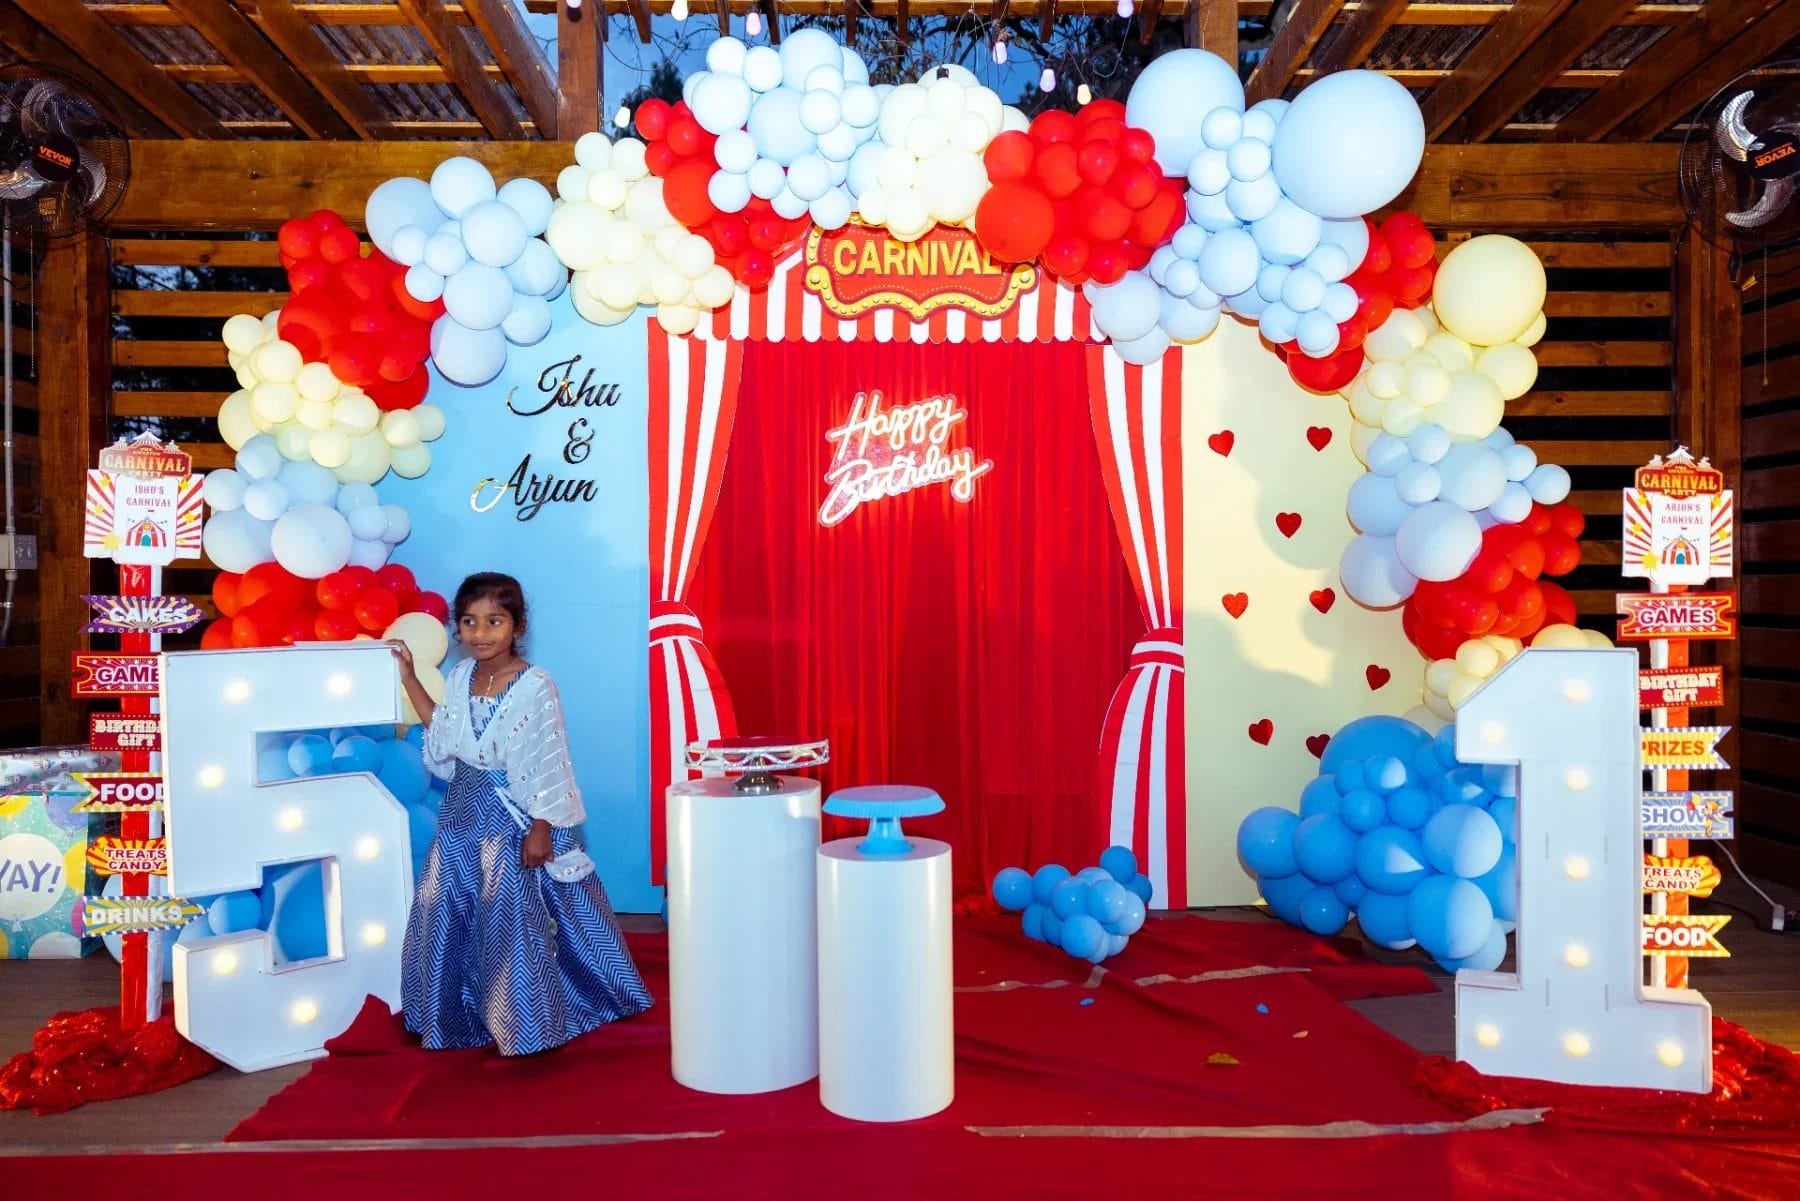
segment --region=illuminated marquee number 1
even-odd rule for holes
[[[1519,920],[1516,941],[1516,973],[1461,971],[1456,979],[1456,1056],[1484,1073],[1586,1084],[1709,1092],[1712,1074],[1710,1005],[1697,992],[1644,985],[1641,952],[1642,909],[1637,654],[1631,650],[1530,650],[1516,657],[1463,705],[1456,717],[1456,750],[1462,762],[1519,766],[1518,821]]]
[[[260,888],[266,867],[322,859],[328,954],[319,958],[277,965],[269,932],[257,930],[220,936],[174,947],[175,1017],[180,1033],[216,1057],[246,1072],[320,1056],[326,1040],[347,1028],[370,993],[399,1008],[401,950],[412,885],[407,819],[403,807],[372,774],[257,781],[259,748],[286,733],[328,727],[394,725],[401,719],[396,661],[385,644],[365,643],[168,654],[163,675],[164,761],[171,893],[189,896]]]

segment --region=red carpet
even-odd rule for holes
[[[1800,1128],[1775,1124],[1698,1139],[1585,1129],[1474,1105],[1452,1106],[1417,1089],[1423,1058],[1338,1002],[1350,997],[1421,992],[1433,986],[1420,970],[1374,965],[1348,944],[1269,924],[1177,919],[1154,922],[1090,989],[1086,966],[1019,938],[1015,920],[967,918],[957,924],[958,1098],[946,1113],[907,1125],[871,1127],[835,1118],[818,1106],[816,1084],[762,1097],[716,1097],[684,1090],[669,1078],[666,1009],[608,1028],[548,1055],[507,1062],[487,1053],[424,1053],[408,1042],[385,1011],[373,1006],[324,1061],[236,1129],[230,1149],[175,1159],[108,1158],[109,1198],[244,1194],[268,1201],[355,1181],[354,1196],[468,1197],[603,1190],[608,1197],[789,1199],[840,1196],[920,1199],[1139,1196],[1374,1199],[1545,1198],[1772,1201],[1800,1197]],[[97,1166],[64,1159],[1,1162],[0,1173],[24,1183]],[[654,992],[667,993],[663,938],[633,935],[632,948]],[[479,1139],[480,1146],[396,1149],[366,1146],[379,1139]],[[363,1144],[353,1150],[259,1142],[298,1139]],[[635,1136],[649,1140],[595,1145],[602,1136]]]

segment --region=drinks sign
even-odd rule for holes
[[[833,448],[833,458],[824,478],[828,491],[819,513],[820,524],[829,527],[844,521],[861,505],[933,485],[947,485],[953,498],[965,504],[973,500],[975,481],[994,468],[992,460],[977,460],[972,448],[949,446],[952,431],[968,417],[955,396],[947,394],[884,410],[881,391],[856,393],[847,423],[827,432],[826,438]]]
[[[864,225],[854,221],[834,231],[814,228],[804,248],[804,287],[819,296],[826,310],[841,318],[854,318],[882,307],[898,309],[917,321],[940,309],[959,309],[984,320],[998,318],[1015,306],[1022,294],[1037,283],[1036,269],[1027,264],[997,264],[967,230],[939,225],[914,242],[901,242],[881,226]]]

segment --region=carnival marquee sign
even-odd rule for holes
[[[1724,487],[1724,475],[1702,459],[1697,464],[1686,448],[1679,448],[1665,459],[1659,457],[1636,472],[1635,487],[1623,490],[1624,551],[1621,573],[1628,578],[1645,578],[1662,587],[1695,586],[1732,574],[1734,563],[1732,531],[1733,493]]]
[[[895,309],[918,321],[941,309],[958,309],[985,320],[1008,313],[1037,281],[1036,269],[1029,264],[996,264],[968,230],[939,225],[913,243],[896,240],[885,228],[852,222],[834,231],[814,228],[804,248],[804,286],[836,317],[851,319],[880,308]]]

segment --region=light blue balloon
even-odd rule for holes
[[[1380,433],[1372,440],[1366,452],[1366,460],[1369,470],[1378,475],[1395,477],[1415,459],[1406,440],[1387,433]]]
[[[1419,579],[1405,569],[1399,558],[1396,539],[1360,534],[1346,546],[1339,564],[1340,579],[1351,598],[1364,607],[1375,609],[1393,609],[1411,596]]]
[[[1386,895],[1371,891],[1363,897],[1356,910],[1358,923],[1365,936],[1376,945],[1393,950],[1405,950],[1416,944],[1407,922],[1407,898],[1402,895]]]
[[[1087,902],[1087,911],[1096,921],[1110,928],[1120,920],[1127,910],[1129,901],[1135,899],[1120,883],[1109,876],[1090,886]]]
[[[1393,485],[1397,498],[1407,507],[1399,516],[1400,521],[1411,512],[1412,508],[1438,499],[1442,490],[1443,480],[1437,468],[1431,464],[1416,461],[1408,463],[1394,478]],[[1395,520],[1394,530],[1389,533],[1398,533],[1399,520]]]
[[[1482,765],[1481,770],[1481,781],[1484,788],[1498,797],[1516,798],[1518,789],[1518,772],[1516,767],[1507,765]]]
[[[1427,822],[1431,809],[1431,795],[1424,790],[1412,787],[1398,789],[1387,801],[1387,812],[1389,820],[1396,825],[1413,830],[1421,828]]]
[[[1532,498],[1523,484],[1508,482],[1503,486],[1499,495],[1485,511],[1496,524],[1514,524],[1524,520],[1530,513]]]
[[[328,953],[321,861],[311,861],[265,868],[263,887],[260,891],[261,915],[259,925],[272,934],[276,962],[281,963],[321,957]]]
[[[1208,195],[1190,190],[1185,201],[1189,219],[1197,226],[1212,235],[1229,230],[1241,229],[1241,224],[1231,210],[1222,191],[1215,195]]]
[[[1165,270],[1163,286],[1169,295],[1176,298],[1185,299],[1193,294],[1201,285],[1197,263],[1177,257]]]
[[[1191,262],[1196,262],[1208,237],[1207,231],[1201,226],[1185,221],[1177,230],[1170,245],[1175,255],[1180,259]]]
[[[752,106],[746,128],[755,142],[760,156],[786,167],[816,147],[816,136],[806,129],[801,119],[802,94],[797,90],[783,85],[759,96]]]
[[[257,762],[256,781],[262,784],[272,783],[295,778],[295,774],[289,758],[289,746],[283,742],[275,742],[263,746],[259,749]]]
[[[1277,878],[1293,875],[1298,869],[1294,853],[1294,837],[1302,819],[1292,811],[1276,807],[1262,807],[1251,812],[1241,821],[1237,837],[1238,857],[1252,874],[1260,877]]]
[[[1342,246],[1323,240],[1306,258],[1303,263],[1329,282],[1336,283],[1343,280],[1352,273],[1357,265]],[[1332,293],[1328,292],[1327,298],[1328,304],[1332,304]],[[1334,318],[1347,321],[1347,317],[1336,317],[1334,304]],[[1350,311],[1354,312],[1357,306],[1353,304]],[[1352,288],[1352,297],[1356,296]]]
[[[994,878],[991,888],[993,899],[1005,910],[1015,912],[1024,910],[1030,905],[1032,897],[1032,877],[1019,867],[1007,867],[1000,870]]]
[[[1130,891],[1127,885],[1127,898],[1125,911],[1115,924],[1114,929],[1119,935],[1129,937],[1142,928],[1147,918],[1147,907],[1144,899],[1138,893]]]
[[[1529,447],[1510,442],[1498,445],[1489,439],[1483,439],[1482,444],[1494,449],[1499,455],[1506,478],[1510,481],[1523,482],[1537,466],[1537,459],[1534,451]]]
[[[1280,188],[1272,174],[1264,174],[1253,179],[1247,180],[1234,179],[1228,184],[1224,194],[1229,209],[1242,223],[1249,224],[1270,214],[1283,197]]]
[[[1121,885],[1127,884],[1138,872],[1138,861],[1136,855],[1129,847],[1115,844],[1103,851],[1098,860],[1099,866]]]
[[[1408,760],[1421,748],[1429,748],[1432,744],[1432,737],[1415,724],[1403,718],[1386,715],[1372,715],[1351,721],[1333,735],[1321,759],[1321,771],[1335,773],[1345,769],[1351,761],[1365,762],[1378,756],[1388,755]]]
[[[1411,510],[1411,505],[1399,495],[1396,480],[1366,472],[1353,482],[1348,492],[1347,513],[1351,524],[1360,532],[1381,537],[1392,537],[1398,530],[1400,523]]]
[[[1331,886],[1321,885],[1310,889],[1302,898],[1300,904],[1301,923],[1307,930],[1322,936],[1336,935],[1342,930],[1349,918],[1349,909]]]
[[[1301,263],[1318,246],[1322,233],[1321,219],[1284,197],[1276,205],[1273,211],[1252,224],[1251,231],[1266,263],[1290,265]]]
[[[1338,350],[1341,335],[1336,323],[1321,310],[1315,309],[1302,314],[1297,328],[1296,341],[1303,352],[1312,357],[1324,357]],[[1284,287],[1284,301],[1288,295],[1288,289]]]
[[[1517,849],[1509,840],[1504,846],[1494,867],[1473,881],[1488,899],[1497,918],[1503,921],[1514,922],[1518,921],[1519,903]]]
[[[1269,342],[1279,344],[1293,341],[1297,335],[1299,315],[1278,300],[1274,300],[1264,308],[1258,322],[1261,335]]]
[[[1035,902],[1048,905],[1053,891],[1057,885],[1072,876],[1068,869],[1059,864],[1046,864],[1037,869],[1033,874],[1033,898]]]
[[[1216,296],[1204,288],[1200,288],[1185,301],[1165,297],[1159,322],[1164,333],[1172,340],[1187,343],[1197,342],[1212,333],[1219,323],[1220,315]],[[1210,307],[1204,305],[1196,306],[1193,300],[1202,293],[1214,301]]]
[[[1135,341],[1144,337],[1156,328],[1161,309],[1162,295],[1154,281],[1144,272],[1128,272],[1112,285],[1097,286],[1089,290],[1093,309],[1093,316],[1100,329],[1115,341]]]
[[[394,251],[394,234],[410,224],[429,236],[446,218],[433,200],[429,185],[426,181],[410,177],[397,177],[383,182],[371,192],[365,205],[365,224],[371,240],[383,254],[398,261]]]
[[[1343,282],[1328,282],[1319,308],[1334,322],[1348,321],[1360,308],[1360,300],[1354,288]],[[1327,248],[1334,251],[1337,248]],[[1308,265],[1307,269],[1314,270]]]
[[[241,574],[260,563],[273,561],[272,539],[274,522],[256,519],[244,507],[222,511],[216,511],[206,520],[203,531],[203,547],[208,557],[222,570]]]
[[[1484,893],[1471,881],[1434,874],[1417,885],[1408,897],[1407,920],[1413,935],[1425,949],[1441,962],[1466,958],[1480,951],[1491,930],[1495,916],[1491,905]]]
[[[1441,729],[1433,736],[1432,745],[1434,753],[1441,767],[1446,771],[1458,765],[1455,750],[1455,726],[1451,725]]]
[[[1481,548],[1481,528],[1469,512],[1447,501],[1434,501],[1417,508],[1403,520],[1394,541],[1398,563],[1416,579],[1443,582],[1453,580],[1465,572]]]
[[[1373,790],[1360,789],[1344,796],[1338,813],[1345,826],[1358,833],[1365,833],[1384,823],[1388,819],[1387,808],[1381,796]]]
[[[746,175],[752,195],[762,199],[772,201],[786,189],[786,175],[781,164],[767,157],[758,157]]]
[[[287,749],[287,758],[291,773],[298,778],[323,774],[331,769],[333,757],[333,748],[327,740],[319,735],[307,734],[296,738]]]
[[[1368,251],[1370,236],[1368,227],[1361,216],[1346,218],[1326,218],[1322,219],[1321,242],[1321,251],[1326,247],[1336,247],[1341,249],[1347,264],[1341,274],[1334,276],[1321,269],[1317,263],[1311,264],[1329,279],[1343,279],[1363,261]]]
[[[1301,873],[1317,883],[1330,884],[1351,874],[1354,869],[1357,836],[1337,814],[1320,814],[1303,820],[1296,829],[1294,837],[1296,863]]]
[[[1452,446],[1437,465],[1443,481],[1441,497],[1472,513],[1488,507],[1498,500],[1507,483],[1505,468],[1498,454],[1480,443],[1466,442]]]
[[[1569,494],[1572,484],[1568,471],[1557,464],[1539,464],[1523,482],[1532,499],[1541,504],[1550,505],[1562,502]]]
[[[204,925],[215,935],[229,934],[258,928],[262,912],[260,894],[255,890],[244,890],[219,895],[210,902]]]
[[[1303,788],[1298,807],[1299,815],[1302,820],[1321,814],[1334,814],[1340,811],[1343,795],[1335,779],[1327,775],[1310,780]]]
[[[1086,913],[1078,913],[1063,919],[1060,931],[1060,945],[1065,952],[1078,958],[1090,958],[1106,944],[1106,933],[1096,919]]]
[[[1051,891],[1050,904],[1057,917],[1065,921],[1075,915],[1086,911],[1089,884],[1077,877],[1063,880]]]
[[[1053,946],[1060,947],[1062,921],[1051,908],[1045,907],[1042,914],[1039,931],[1042,941]]]
[[[1257,293],[1272,303],[1280,299],[1281,292],[1291,268],[1286,266],[1271,264],[1262,267],[1258,274],[1256,285]],[[1297,313],[1295,319],[1297,323]]]
[[[1196,154],[1205,147],[1202,118],[1223,106],[1243,112],[1245,97],[1236,69],[1215,54],[1196,49],[1179,49],[1162,54],[1147,65],[1133,83],[1126,101],[1126,124],[1149,131],[1155,140],[1155,160],[1164,176],[1184,175]]]
[[[1375,756],[1368,761],[1365,769],[1370,787],[1384,793],[1390,793],[1407,784],[1409,775],[1407,767],[1400,757],[1392,754]]]
[[[446,312],[433,323],[430,338],[432,362],[447,381],[467,387],[476,387],[493,379],[506,364],[507,340],[496,322],[494,327],[478,330],[463,326]]]
[[[1254,238],[1243,228],[1220,230],[1207,240],[1198,262],[1201,279],[1207,287],[1222,296],[1233,297],[1252,289],[1256,283],[1261,264],[1260,256]]]
[[[430,791],[430,775],[425,767],[420,749],[407,742],[391,741],[381,746],[381,760],[377,773],[379,781],[402,803],[423,803]]]
[[[1428,860],[1438,872],[1473,880],[1493,869],[1500,860],[1504,842],[1500,828],[1488,812],[1467,804],[1447,804],[1430,818],[1424,828],[1421,839]]]
[[[1324,279],[1309,268],[1302,266],[1292,269],[1284,280],[1280,300],[1297,314],[1306,314],[1318,309],[1323,300],[1326,285]]]
[[[382,762],[381,750],[374,741],[360,735],[348,737],[333,750],[331,768],[334,773],[374,773],[380,770]]]
[[[1118,955],[1126,949],[1129,939],[1128,935],[1113,933],[1108,933],[1107,958]]]
[[[1454,972],[1462,970],[1493,971],[1499,968],[1505,958],[1507,947],[1507,927],[1497,920],[1492,923],[1486,938],[1478,951],[1465,958],[1440,962],[1445,969]]]
[[[1248,320],[1259,319],[1261,314],[1268,307],[1268,303],[1253,288],[1238,296],[1230,298],[1224,302],[1224,306],[1231,312]]]
[[[1305,876],[1297,874],[1279,878],[1257,878],[1258,890],[1267,902],[1271,912],[1284,921],[1297,926],[1301,924],[1300,908],[1303,898],[1317,885]]]
[[[1151,903],[1154,892],[1153,882],[1141,871],[1126,884],[1127,889],[1140,899],[1147,906]]]
[[[1357,874],[1372,892],[1393,895],[1403,895],[1414,889],[1429,873],[1419,839],[1412,831],[1392,824],[1381,826],[1363,835],[1357,844],[1354,857]]]
[[[1022,931],[1027,938],[1041,941],[1043,937],[1043,919],[1049,911],[1046,906],[1033,902],[1024,909],[1022,919]]]
[[[1374,211],[1396,198],[1412,179],[1422,159],[1426,134],[1419,106],[1405,87],[1380,72],[1350,69],[1316,79],[1289,105],[1276,131],[1272,174],[1282,192],[1307,210],[1328,218],[1350,218]]]
[[[1076,873],[1075,878],[1087,884],[1091,887],[1103,881],[1110,880],[1110,874],[1097,866],[1089,866],[1081,869]]]

